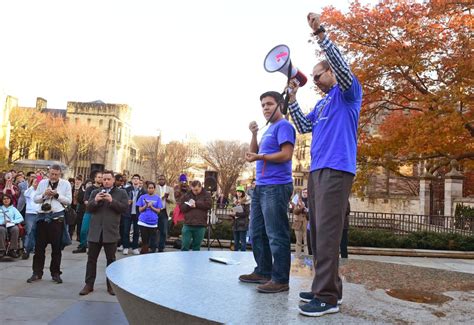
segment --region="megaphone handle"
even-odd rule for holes
[[[286,92],[285,90],[281,95],[285,97],[284,104],[281,111],[285,116],[287,113],[289,102],[289,89],[287,86]],[[292,65],[291,59],[288,66],[287,77],[287,85],[288,87],[291,79]],[[268,125],[273,117],[276,111],[279,107],[279,105],[277,105],[277,106],[270,117],[267,121],[266,125]]]
[[[289,85],[291,78],[292,68],[292,64],[291,59],[288,66],[287,76],[288,80],[287,81],[287,85]]]

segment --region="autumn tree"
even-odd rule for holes
[[[144,161],[149,169],[148,179],[156,181],[160,163],[160,150],[162,150],[160,142],[160,137],[150,136],[135,136],[133,139],[137,146],[139,150],[140,154],[144,159]]]
[[[245,153],[248,149],[248,144],[243,144],[237,141],[226,141],[218,140],[209,143],[206,148],[206,150],[201,153],[201,156],[212,169],[218,172],[218,185],[225,196],[227,196],[231,190],[236,184],[237,180],[246,166]]]
[[[54,149],[58,150],[61,154],[61,161],[74,170],[78,165],[78,160],[99,160],[98,156],[102,154],[105,143],[105,135],[102,130],[80,122],[72,123],[68,120],[60,116],[49,116],[46,121],[46,129],[50,130],[50,139],[54,140],[46,146],[49,150]]]
[[[27,109],[18,107],[14,107],[11,111],[10,116],[10,124],[11,124],[9,150],[8,160],[9,164],[34,154],[36,149],[35,143],[43,143],[48,142],[49,133],[46,126],[47,116],[36,109]]]
[[[159,173],[165,175],[166,180],[168,184],[172,184],[178,180],[180,174],[184,172],[192,166],[192,150],[188,144],[174,141],[165,145],[161,145],[159,149],[157,159],[158,169]]]
[[[466,168],[473,166],[474,152],[474,115],[473,111],[474,75],[473,41],[474,19],[472,13],[474,6],[471,1],[434,1],[426,2],[406,0],[386,0],[374,6],[361,4],[357,1],[352,3],[348,12],[344,13],[332,7],[325,8],[322,14],[322,21],[332,38],[352,61],[352,70],[362,83],[364,92],[362,109],[360,118],[358,162],[360,167],[359,180],[364,179],[379,166],[399,175],[401,166],[429,163],[431,173],[446,165],[453,159],[458,161]]]

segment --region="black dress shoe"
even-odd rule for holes
[[[27,278],[27,283],[31,283],[42,279],[42,276],[34,274],[28,279]]]
[[[81,248],[77,248],[77,249],[72,251],[73,254],[82,253],[86,253],[87,251],[88,250],[84,247],[79,247]]]
[[[60,276],[59,274],[55,274],[57,275],[52,275],[52,280],[58,284],[64,283],[63,282],[63,281]]]
[[[23,251],[22,255],[22,259],[25,260],[27,260],[29,257],[30,255],[31,254],[25,251]]]

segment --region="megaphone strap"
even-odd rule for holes
[[[286,115],[287,113],[289,102],[289,95],[288,91],[289,90],[285,91],[281,94],[284,98],[284,102],[283,106],[281,110],[282,114]],[[291,77],[292,65],[291,60],[289,63],[287,75],[287,85],[288,87],[291,79]],[[267,121],[266,125],[268,125],[272,119],[277,109],[279,109],[279,106],[281,105],[277,105],[277,106],[273,112],[270,117]]]

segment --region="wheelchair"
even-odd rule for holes
[[[16,259],[20,257],[21,255],[20,253],[23,249],[23,240],[21,240],[25,237],[26,231],[24,225],[20,224],[16,224],[19,230],[18,243],[18,248],[15,252],[11,247],[11,241],[10,234],[8,230],[5,226],[6,225],[0,225],[0,226],[6,229],[5,249],[4,253],[0,252],[0,260],[9,258]]]

